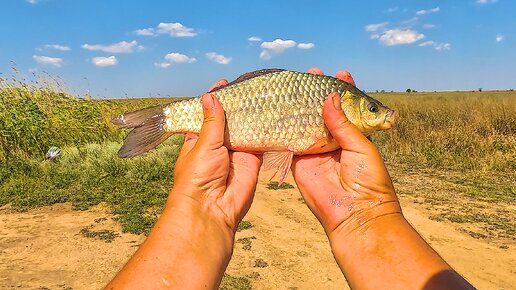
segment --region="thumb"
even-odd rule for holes
[[[217,100],[213,94],[208,93],[202,96],[202,103],[204,118],[199,138],[197,142],[199,148],[214,149],[220,148],[224,142],[225,120],[225,114],[221,103]]]
[[[329,94],[324,102],[323,109],[323,116],[326,125],[330,132],[342,149],[356,152],[363,153],[366,148],[370,146],[371,142],[365,137],[355,125],[350,122],[342,110],[340,96],[338,93],[334,92]]]

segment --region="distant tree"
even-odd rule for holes
[[[385,90],[381,90],[381,93],[385,93]]]
[[[411,93],[412,91],[409,87],[406,91],[407,93]]]
[[[377,90],[374,92],[378,93],[380,91]]]
[[[482,92],[482,88],[479,88],[478,91],[481,92]]]

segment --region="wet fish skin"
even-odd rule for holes
[[[260,153],[266,153],[267,157],[264,161],[266,167],[279,167],[282,172],[280,177],[286,175],[293,155],[324,153],[339,148],[326,128],[322,115],[322,107],[326,96],[332,92],[337,92],[341,97],[342,108],[349,120],[354,124],[366,135],[378,130],[388,129],[393,126],[395,115],[393,111],[350,84],[332,77],[285,70],[272,69],[248,73],[226,86],[212,91],[222,104],[226,114],[226,131],[228,137],[225,144],[230,150]],[[199,133],[203,122],[203,114],[200,96],[191,99],[146,109],[118,116],[113,122],[124,127],[134,128],[127,138],[119,153],[123,157],[130,157],[144,153],[153,148],[175,133]]]

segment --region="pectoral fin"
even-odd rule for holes
[[[278,183],[281,184],[284,182],[292,164],[293,152],[289,151],[276,151],[272,152],[267,152],[263,154],[263,166],[264,170],[276,169],[274,174],[271,178],[272,181],[276,176],[278,179]]]

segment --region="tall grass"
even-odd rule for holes
[[[110,119],[117,114],[141,108],[166,102],[166,99],[103,100],[94,100],[90,98],[80,99],[52,89],[38,89],[27,86],[19,86],[5,85],[0,87],[0,161],[11,157],[24,156],[43,156],[50,146],[78,145],[92,143],[101,143],[107,141],[120,141],[125,134],[110,123]]]
[[[505,172],[512,174],[516,171],[516,93],[511,91],[492,92],[447,92],[425,93],[392,93],[370,94],[376,98],[398,111],[398,116],[395,128],[389,132],[381,133],[374,136],[374,141],[380,148],[389,163],[404,164],[409,166],[486,172],[490,171]]]

